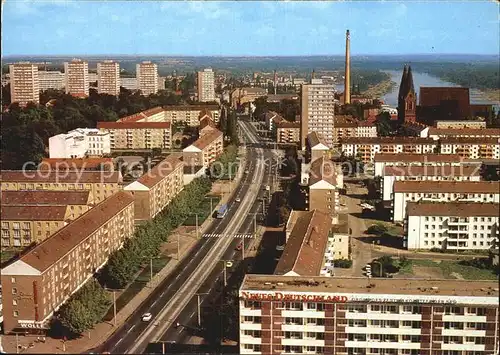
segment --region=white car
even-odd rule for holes
[[[241,202],[241,199],[240,198],[236,198],[235,201],[236,202]]]
[[[142,319],[142,321],[147,322],[149,322],[152,318],[152,314],[150,313],[145,313],[147,314],[143,314]]]

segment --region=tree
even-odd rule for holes
[[[378,136],[382,136],[382,137],[391,135],[391,125],[390,114],[387,112],[383,112],[377,116],[375,123],[377,127],[377,130]]]
[[[371,225],[366,231],[366,234],[381,235],[384,233],[388,232],[388,228],[386,226],[379,224],[373,224],[375,225]]]

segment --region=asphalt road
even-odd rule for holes
[[[207,253],[216,242],[216,238],[201,238],[199,242],[195,245],[188,255],[184,257],[172,272],[153,292],[142,304],[110,338],[101,346],[94,350],[97,352],[126,353],[135,342],[141,333],[145,330],[149,323],[155,322],[155,317],[183,284],[191,275]],[[205,234],[217,234],[223,232],[236,212],[238,204],[234,201],[236,197],[241,197],[246,193],[256,167],[255,163],[256,155],[254,149],[247,149],[247,166],[248,174],[244,175],[232,198],[228,201],[229,209],[227,215],[222,219],[217,219],[206,229]],[[153,313],[153,319],[149,322],[142,322],[142,315],[145,313]],[[239,242],[235,240],[230,246],[233,250]],[[174,322],[175,320],[167,319],[166,321]]]
[[[186,343],[192,335],[191,334],[193,329],[198,327],[197,296],[194,296],[174,323],[178,322],[182,325],[179,327],[171,326],[161,337],[161,342],[174,342],[178,344]],[[215,300],[220,296],[220,292],[223,286],[223,265],[221,261],[220,267],[214,269],[209,277],[197,291],[200,295],[201,308],[208,300]],[[242,241],[237,239],[225,252],[222,260],[232,260],[233,264],[232,268],[226,270],[226,278],[230,279],[233,269],[234,271],[242,260],[242,252],[235,250],[236,246]],[[245,220],[242,227],[237,234],[242,234],[253,233],[254,218],[252,213],[258,213],[262,212],[261,202],[258,199],[252,207],[252,211]],[[263,185],[271,185],[273,168],[267,167]],[[264,157],[270,159],[274,156],[270,150],[264,152]],[[262,198],[266,192],[262,188],[258,198]],[[251,243],[247,242],[244,247],[248,250]]]

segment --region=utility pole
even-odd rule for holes
[[[206,295],[209,293],[197,293],[197,302],[198,320],[198,327],[202,326],[201,325],[201,306],[200,295]]]
[[[180,234],[177,234],[177,260],[180,260]]]
[[[152,283],[153,275],[153,269],[152,258],[150,258],[150,280]]]
[[[196,228],[196,238],[200,237],[199,236],[198,217],[198,213],[195,214]]]

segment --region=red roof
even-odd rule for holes
[[[97,122],[97,128],[102,129],[169,129],[171,125],[170,122],[130,122]]]

